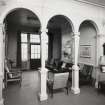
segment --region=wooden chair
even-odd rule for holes
[[[5,83],[5,87],[7,87],[8,82],[17,81],[19,81],[20,86],[21,86],[22,78],[22,73],[20,69],[14,68],[9,67],[9,63],[8,65],[6,61],[5,64],[5,80],[4,78]]]
[[[47,85],[49,92],[51,95],[52,98],[53,96],[54,89],[58,89],[65,88],[67,91],[67,95],[68,93],[68,84],[67,86],[68,80],[69,72],[59,73],[55,73],[49,72],[48,76],[49,74],[48,78],[47,83]]]

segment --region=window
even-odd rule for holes
[[[21,37],[21,49],[22,61],[27,61],[28,59],[28,43],[26,42],[28,42],[27,38],[27,34],[23,34],[22,32]]]
[[[40,59],[40,35],[34,34],[30,34],[30,38],[31,48],[31,59]]]
[[[22,61],[27,61],[29,56],[31,56],[31,59],[40,59],[40,35],[34,34],[29,34],[21,33],[21,51]],[[30,44],[31,46],[30,45],[31,49],[31,52],[28,56],[28,50],[30,50],[29,47]],[[27,39],[30,38],[30,40]]]
[[[26,43],[25,44],[23,43],[21,44],[22,50],[21,48],[22,54],[22,61],[27,61],[28,53],[27,55],[28,50],[28,47]]]
[[[21,37],[21,42],[26,42],[26,44],[28,40],[27,39],[27,34],[23,34],[22,32]]]
[[[40,43],[40,36],[39,35],[31,34],[30,35],[30,42],[33,43]]]
[[[40,45],[31,45],[31,59],[40,59]]]

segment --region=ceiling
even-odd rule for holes
[[[81,1],[86,1],[98,4],[103,5],[105,6],[105,0],[80,0]],[[6,5],[6,3],[12,1],[10,0],[0,0],[0,5]],[[79,1],[79,0],[78,0],[78,1]]]

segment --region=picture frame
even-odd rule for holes
[[[72,44],[72,40],[66,40],[62,47],[62,57],[63,59],[68,61],[72,61],[72,46],[73,48]]]
[[[91,45],[80,45],[80,57],[85,58],[91,58]]]

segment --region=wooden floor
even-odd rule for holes
[[[38,98],[39,88],[39,81],[38,72],[36,71],[32,71],[28,72],[23,72],[22,75],[22,85],[23,86],[19,87],[18,83],[14,83],[8,84],[8,88],[4,90],[4,105],[105,105],[105,94],[97,94],[97,92],[95,88],[87,86],[82,86],[81,89],[81,93],[79,95],[75,95],[70,92],[69,91],[69,95],[65,95],[67,94],[63,91],[58,92],[54,93],[54,97],[53,98],[49,97],[47,101],[41,102],[40,102]]]

